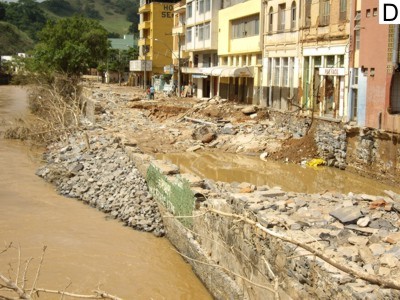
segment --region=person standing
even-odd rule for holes
[[[150,99],[154,100],[154,98],[155,90],[153,86],[151,86],[150,89]]]

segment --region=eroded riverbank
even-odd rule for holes
[[[2,167],[0,171],[0,243],[13,242],[21,247],[23,260],[35,256],[31,271],[37,265],[43,246],[48,246],[39,282],[40,287],[63,290],[71,283],[67,290],[79,293],[89,293],[98,288],[127,299],[211,299],[209,293],[193,273],[190,266],[173,250],[173,246],[165,239],[157,238],[150,234],[132,230],[112,218],[105,218],[105,215],[80,202],[59,196],[54,190],[54,186],[50,185],[34,174],[41,163],[37,151],[30,152],[29,147],[16,141],[0,140],[0,162]],[[17,251],[13,250],[0,255],[0,271],[6,274],[10,263],[15,271],[17,263]],[[15,111],[9,106],[5,106],[3,111],[9,113]],[[55,299],[54,296],[41,295],[41,299]],[[2,99],[6,92],[0,86]],[[23,96],[23,92],[16,93]]]

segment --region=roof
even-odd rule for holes
[[[137,47],[137,38],[133,35],[124,35],[124,38],[111,38],[107,39],[111,42],[111,48],[114,49],[123,50],[127,50],[130,48]]]

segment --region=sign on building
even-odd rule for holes
[[[131,60],[129,66],[129,70],[134,72],[137,71],[152,71],[152,61],[150,60]]]
[[[334,76],[344,76],[345,74],[345,68],[319,68],[319,75]]]
[[[165,66],[164,67],[164,74],[173,74],[174,72],[174,66],[172,65],[167,65]]]

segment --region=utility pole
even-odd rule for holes
[[[182,97],[181,96],[181,36],[179,32],[178,34],[178,98]]]
[[[146,89],[147,87],[147,69],[146,71],[147,65],[147,55],[148,51],[146,43],[143,47],[144,61],[144,79],[143,88]]]

